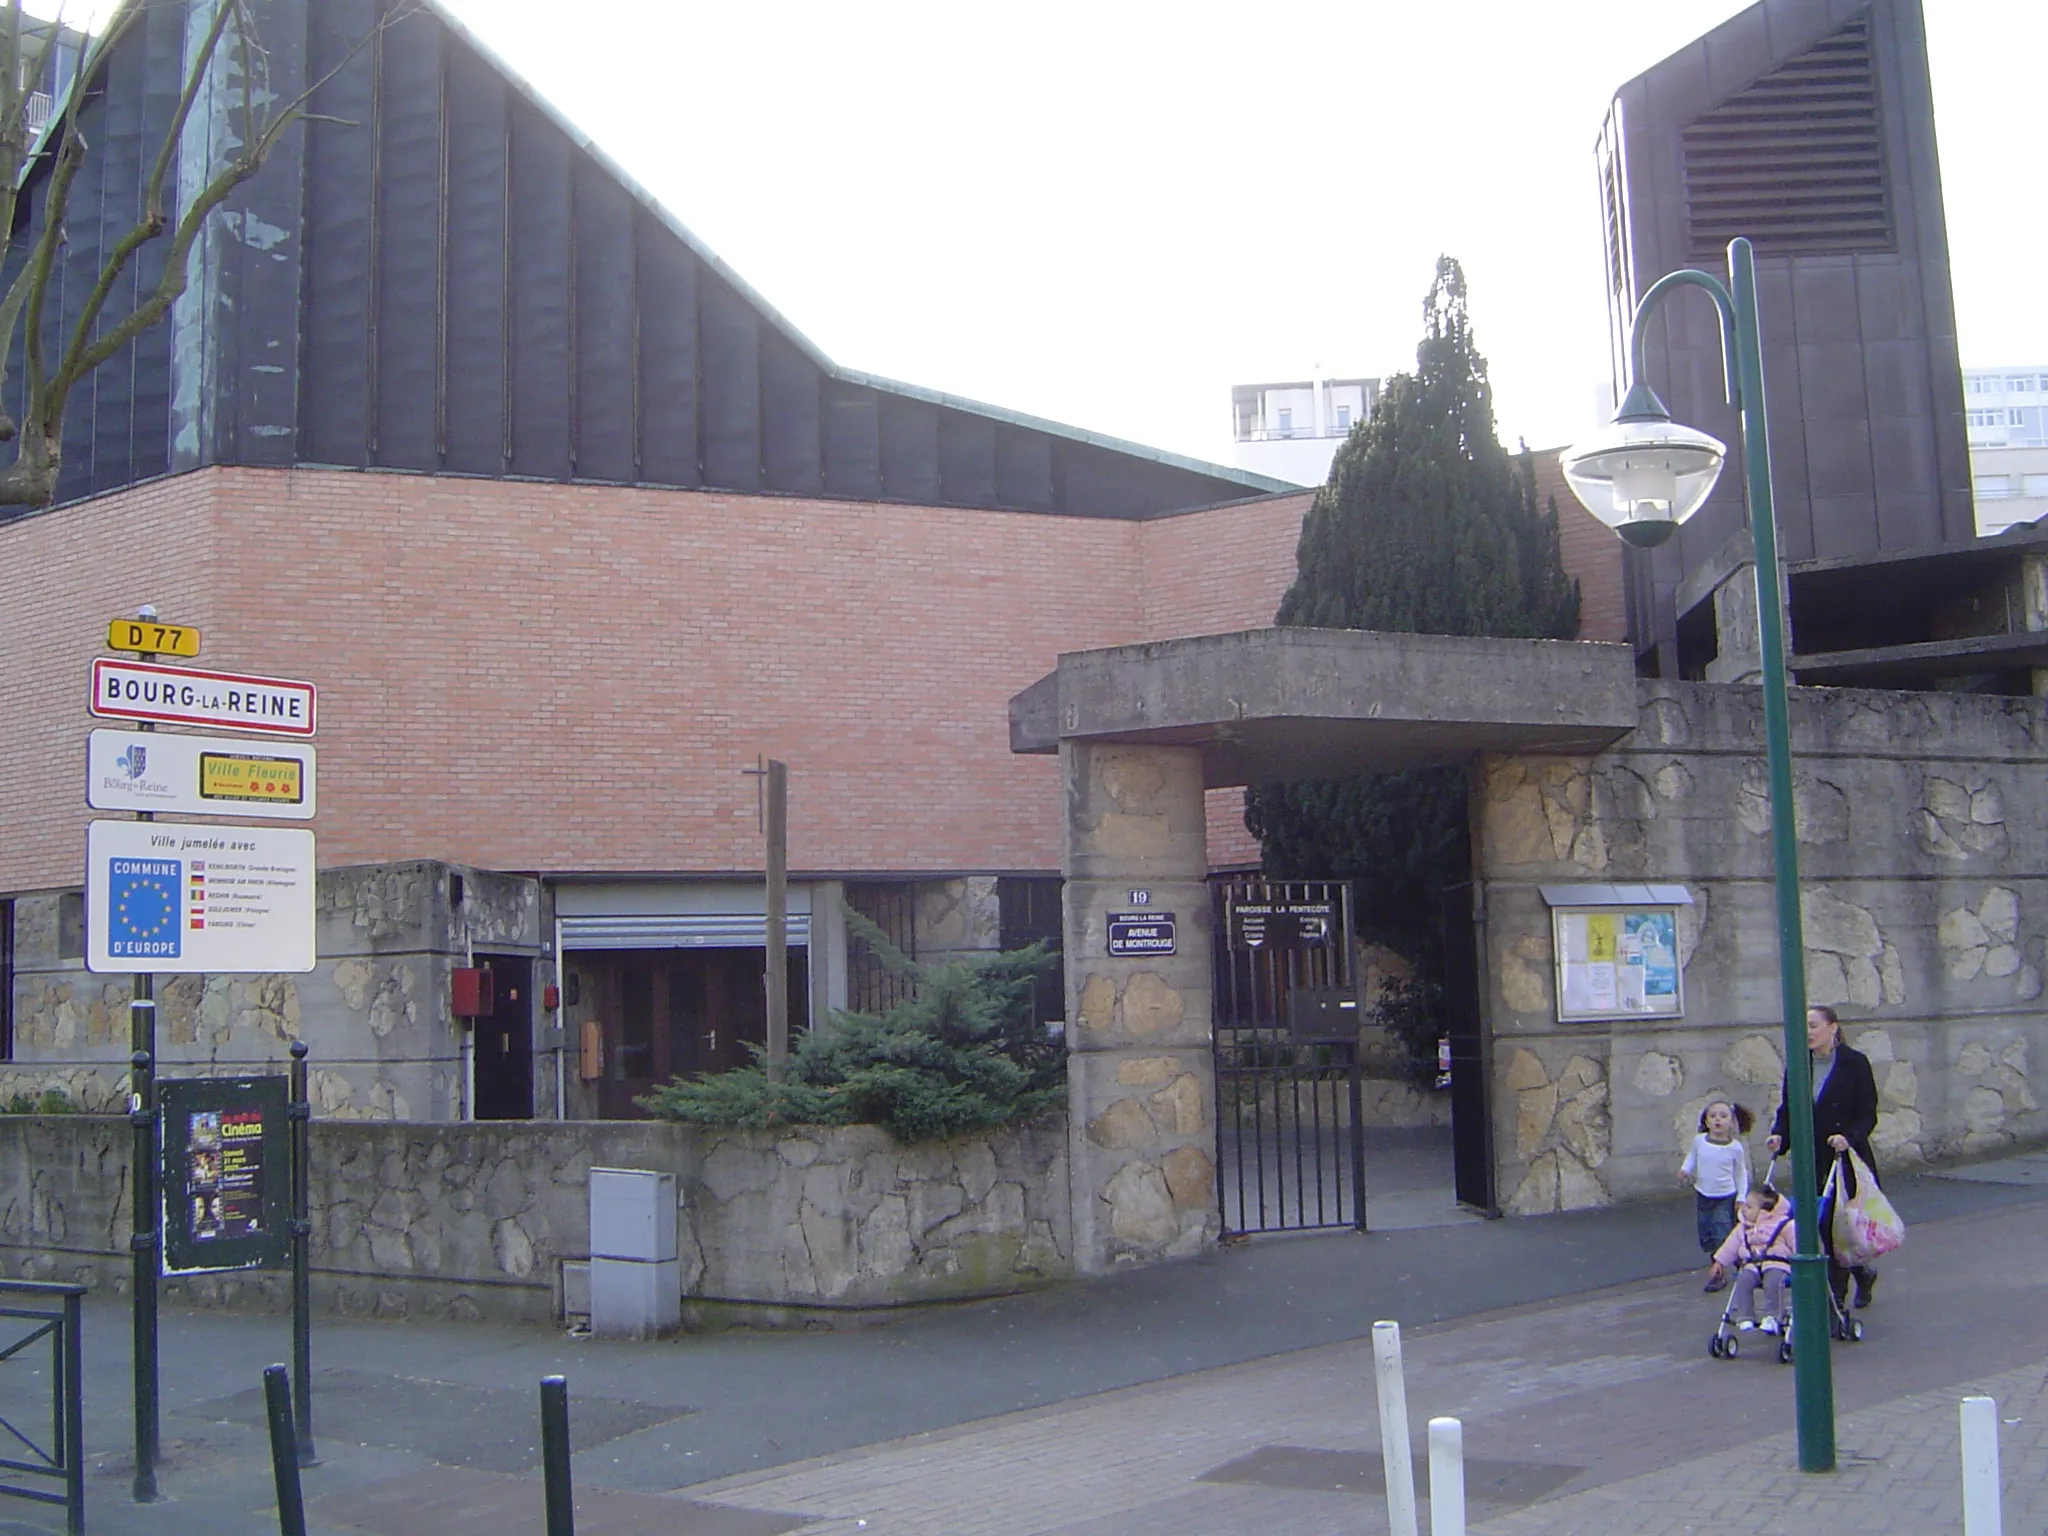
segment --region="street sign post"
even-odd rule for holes
[[[96,973],[311,972],[314,968],[314,836],[305,829],[99,821],[88,826],[86,886],[87,970]]]
[[[95,716],[177,725],[224,728],[275,735],[311,738],[316,732],[316,690],[310,682],[222,673],[101,657],[92,662],[89,709]]]
[[[111,650],[136,652],[151,656],[168,655],[189,658],[199,655],[201,635],[198,630],[189,626],[163,624],[152,619],[117,619],[109,622],[106,645]]]
[[[295,820],[311,819],[316,811],[315,750],[310,744],[98,729],[89,732],[87,804],[97,810],[167,812]]]

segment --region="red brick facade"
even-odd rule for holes
[[[1067,651],[1268,624],[1291,572],[1305,494],[1143,522],[748,496],[319,471],[212,470],[176,477],[0,527],[4,732],[0,737],[0,893],[76,884],[81,866],[86,673],[108,621],[146,602],[205,633],[204,666],[313,679],[320,691],[320,856],[323,866],[430,856],[508,870],[712,873],[760,867],[752,768],[758,753],[791,763],[791,863],[807,873],[1050,871],[1057,867],[1059,801],[1053,762],[1008,752],[1006,703]],[[1246,857],[1233,793],[1219,796],[1218,862]]]
[[[1546,450],[1533,455],[1538,505],[1542,507],[1553,501],[1557,510],[1562,564],[1580,582],[1581,606],[1578,640],[1624,642],[1628,637],[1622,541],[1587,511],[1567,487],[1558,464],[1559,450]]]

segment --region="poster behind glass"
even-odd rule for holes
[[[1552,915],[1559,1020],[1563,1022],[1637,1018],[1676,1018],[1683,1013],[1676,907],[1605,907],[1592,909],[1555,909]]]
[[[168,1274],[281,1266],[285,1259],[286,1207],[289,1191],[289,1142],[285,1114],[287,1087],[284,1078],[168,1080],[160,1084],[163,1115],[164,1271]]]

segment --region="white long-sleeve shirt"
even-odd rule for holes
[[[1751,1171],[1746,1145],[1738,1138],[1725,1143],[1715,1143],[1707,1133],[1698,1133],[1681,1167],[1681,1173],[1692,1178],[1697,1192],[1712,1199],[1733,1194],[1738,1201],[1746,1197],[1750,1189]]]

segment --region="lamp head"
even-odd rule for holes
[[[1709,435],[1675,422],[1648,384],[1638,381],[1628,391],[1611,425],[1560,454],[1560,466],[1570,488],[1586,509],[1635,547],[1648,548],[1662,543],[1701,506],[1717,480],[1725,458],[1726,446]]]

